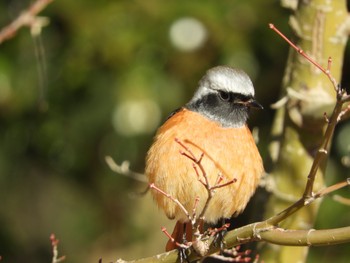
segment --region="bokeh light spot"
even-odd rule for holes
[[[161,116],[160,108],[154,101],[150,100],[136,100],[134,101],[127,101],[120,103],[122,104],[117,105],[113,113],[112,120],[113,125],[117,133],[126,136],[132,136],[140,134],[151,133],[156,129],[159,124]]]
[[[185,51],[193,51],[201,47],[205,42],[207,38],[207,31],[203,24],[198,20],[194,18],[189,17],[185,17],[177,20],[173,22],[170,28],[169,34],[171,42],[174,46],[180,50]]]

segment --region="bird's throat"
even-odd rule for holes
[[[214,95],[209,94],[195,101],[191,101],[184,107],[190,110],[199,113],[205,117],[211,120],[220,123],[221,127],[234,128],[238,128],[243,126],[246,124],[248,117],[249,109],[245,106],[241,104],[230,103],[226,103],[221,101]]]

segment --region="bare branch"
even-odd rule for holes
[[[191,246],[191,243],[190,242],[186,244],[182,244],[175,241],[175,240],[167,230],[165,227],[162,227],[161,230],[169,239],[171,242],[175,244],[178,248],[187,249]]]
[[[308,230],[287,230],[279,228],[275,228],[265,232],[260,233],[261,240],[274,244],[289,246],[320,246],[340,244],[346,242],[350,242],[350,226],[346,227],[333,229],[317,230],[312,229]],[[276,238],[277,235],[281,238]]]
[[[242,244],[254,241],[264,241],[275,244],[289,246],[326,246],[350,242],[350,226],[346,227],[332,229],[318,230],[310,229],[312,230],[287,230],[267,225],[265,220],[264,222],[250,224],[230,231],[224,238],[227,247],[233,247]],[[134,262],[140,263],[163,262],[176,262],[178,259],[178,252],[175,250],[147,258],[140,259]],[[191,247],[188,251],[188,260],[191,262],[200,258]],[[211,246],[208,254],[213,254],[219,250],[219,247]]]
[[[327,69],[324,68],[301,49],[298,47],[281,32],[272,24],[269,24],[269,27],[279,35],[292,47],[300,54],[324,73],[329,79],[333,85],[335,90],[337,94],[337,100],[331,118],[327,118],[327,126],[324,137],[318,152],[315,157],[311,168],[308,177],[307,183],[304,191],[303,198],[303,202],[308,202],[308,199],[313,198],[313,190],[315,178],[318,170],[320,166],[327,156],[331,140],[333,136],[335,128],[337,124],[343,115],[347,112],[348,108],[343,111],[343,105],[349,96],[346,92],[339,87],[338,83],[333,77],[330,72],[332,61],[330,56],[328,60]]]
[[[63,262],[66,258],[66,256],[58,256],[58,249],[59,239],[56,238],[55,234],[51,234],[50,237],[52,249],[53,256],[52,259],[52,263],[58,263]]]
[[[279,35],[293,48],[301,55],[325,74],[329,79],[333,85],[335,90],[338,92],[339,88],[338,82],[335,79],[331,74],[330,70],[332,61],[331,57],[329,57],[328,62],[327,69],[324,68],[318,63],[313,59],[299,47],[297,46],[290,40],[281,32],[274,26],[275,25],[271,23],[270,22],[269,27]]]
[[[148,183],[148,181],[145,175],[143,174],[132,171],[129,169],[130,165],[131,164],[127,161],[123,161],[121,165],[116,164],[112,157],[108,156],[105,156],[105,160],[107,164],[111,170],[117,173],[131,178],[140,182],[147,183]]]
[[[29,26],[34,34],[40,32],[40,28],[46,24],[47,24],[47,20],[40,18],[36,17],[38,13],[39,13],[49,4],[54,0],[38,0],[31,5],[28,9],[24,11],[11,23],[0,31],[0,44],[5,41],[15,36],[15,35],[20,28],[25,26]]]
[[[156,190],[159,193],[163,195],[171,200],[178,205],[178,206],[184,213],[189,220],[190,221],[192,221],[192,217],[180,201],[169,194],[160,189],[152,183],[152,184],[149,185],[149,188],[152,189]]]
[[[315,200],[333,192],[340,189],[350,185],[350,180],[348,177],[348,179],[344,181],[328,187],[319,191],[319,192],[315,194],[311,197],[306,199],[307,198],[303,197],[293,204],[281,212],[276,215],[271,217],[265,221],[267,225],[277,225],[277,224],[285,219],[292,214],[293,214],[303,207],[310,204],[315,201]]]
[[[346,180],[335,184],[319,191],[319,192],[315,194],[315,198],[318,198],[326,195],[342,188],[350,185],[350,178],[347,178]]]

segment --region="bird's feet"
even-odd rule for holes
[[[223,222],[223,224],[221,227],[217,228],[211,229],[211,235],[215,237],[214,238],[213,242],[214,246],[219,247],[220,249],[221,255],[223,252],[226,247],[226,243],[224,239],[225,235],[227,234],[227,230],[230,225],[231,224]]]

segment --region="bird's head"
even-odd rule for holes
[[[199,85],[192,99],[186,104],[186,108],[199,113],[212,120],[220,123],[224,127],[240,127],[246,124],[250,107],[251,108],[257,108],[261,109],[262,107],[254,98],[255,93],[253,85],[247,74],[241,70],[225,66],[217,66],[207,71],[203,78],[200,80]]]

